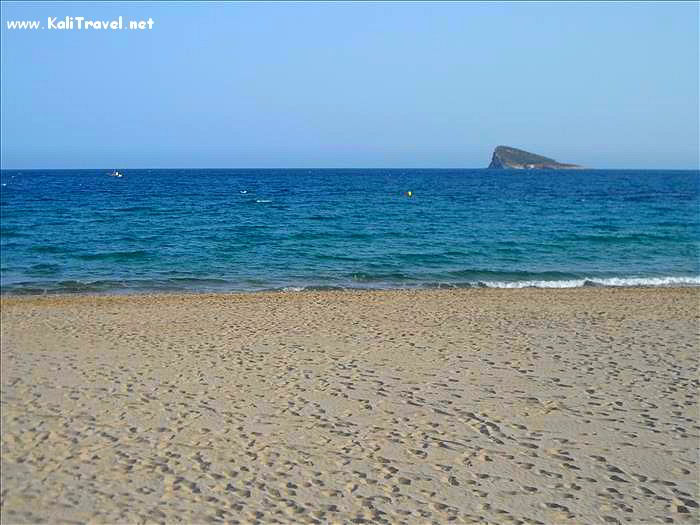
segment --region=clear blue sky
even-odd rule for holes
[[[511,145],[566,161],[601,168],[698,168],[699,117],[698,54],[698,3],[462,3],[455,2],[142,3],[2,3],[1,127],[3,168],[256,167],[484,167],[497,144]],[[109,31],[7,30],[7,20],[38,20],[46,27],[48,16],[107,19],[121,15],[127,20],[154,18],[152,31]]]

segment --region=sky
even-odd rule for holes
[[[620,3],[607,2],[517,3],[445,2],[396,2],[109,2],[3,2],[0,50],[0,164],[3,169],[57,168],[278,167],[476,168],[487,166],[495,145],[508,145],[593,168],[699,169],[699,6],[698,2]],[[48,30],[48,17],[111,20],[121,15],[126,22],[153,19],[152,30]],[[7,21],[39,20],[44,29],[8,30]]]

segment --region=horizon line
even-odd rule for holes
[[[700,171],[700,166],[689,168],[666,168],[632,167],[612,168],[590,167],[584,166],[577,169],[530,169],[475,167],[403,167],[399,166],[385,167],[374,167],[370,166],[356,167],[335,167],[331,166],[317,167],[287,167],[279,166],[275,167],[255,166],[233,167],[203,167],[181,166],[172,166],[170,167],[134,167],[124,168],[102,167],[79,168],[75,167],[56,168],[40,167],[26,167],[6,168],[0,167],[0,171],[90,171],[115,169],[122,170],[169,170],[180,169],[203,170],[321,170],[443,170],[480,170],[521,172],[536,171],[588,171],[605,170],[609,171],[622,170],[653,171]]]

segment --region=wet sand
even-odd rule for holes
[[[2,298],[1,376],[2,400],[1,523],[49,522],[135,523],[139,522],[380,523],[698,523],[700,418],[698,411],[700,289],[457,290],[91,297]]]

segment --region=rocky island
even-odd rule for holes
[[[508,146],[497,146],[493,153],[489,169],[582,169],[582,166],[564,163],[560,163],[553,159]]]

